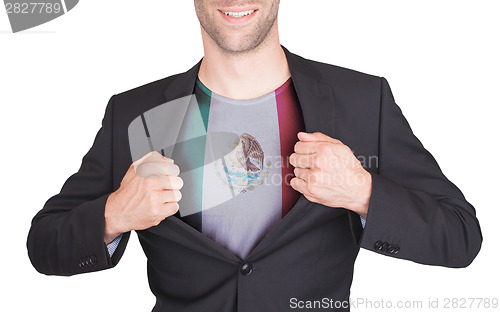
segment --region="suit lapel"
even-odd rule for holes
[[[290,52],[282,46],[286,56],[294,85],[299,101],[304,120],[305,130],[309,132],[321,132],[334,137],[335,123],[335,106],[333,93],[330,87],[321,81],[321,74],[312,68],[307,60]],[[252,257],[266,249],[288,229],[304,215],[312,205],[302,194],[295,205],[275,227],[258,244],[248,257]],[[193,240],[180,240],[179,243],[191,248],[193,241],[197,244],[203,244],[208,250],[212,249],[218,256],[222,256],[231,261],[239,261],[238,257],[203,234],[175,216],[164,219],[168,226],[180,229],[185,229],[187,235]],[[177,75],[164,91],[165,102],[171,101],[181,97],[193,94],[196,79],[202,59],[197,64],[184,73]],[[154,231],[162,231],[158,228]]]
[[[290,52],[283,46],[282,47],[286,55],[292,77],[292,80],[298,96],[304,120],[306,132],[321,132],[333,137],[335,126],[335,103],[332,90],[328,85],[322,82],[321,74],[314,69],[309,62],[312,62]]]
[[[185,72],[177,75],[173,77],[173,81],[168,85],[164,92],[165,98],[165,102],[172,101],[179,98],[193,94],[195,83],[202,60],[201,58],[192,68]]]

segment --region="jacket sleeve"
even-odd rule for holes
[[[63,185],[59,194],[55,195],[48,199],[43,207],[33,218],[27,241],[28,254],[32,264],[38,272],[48,275],[71,275],[110,268],[116,265],[122,255],[130,233],[124,234],[114,254],[110,258],[104,239],[104,209],[108,196],[113,192],[112,161],[112,122],[114,96],[109,100],[101,126],[96,135],[93,145],[83,158],[79,170],[68,178]]]
[[[451,267],[467,267],[479,252],[482,242],[482,233],[472,205],[468,203],[459,189],[445,177],[433,156],[427,151],[413,133],[407,121],[396,104],[387,80],[381,77],[381,90],[378,167],[372,174],[372,192],[364,230],[360,230],[359,222],[350,211],[351,228],[356,232],[355,239],[360,247],[393,257],[409,260],[423,264]]]

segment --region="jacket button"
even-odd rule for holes
[[[91,256],[89,259],[89,261],[91,265],[95,265],[97,261],[96,257],[95,256]]]
[[[400,248],[399,246],[395,244],[394,246],[393,244],[393,254],[397,254],[399,252]]]
[[[395,245],[389,244],[387,248],[387,252],[391,254],[395,253],[394,252],[394,246]]]
[[[84,268],[88,266],[88,263],[85,261],[88,259],[81,259],[79,265],[81,268]]]
[[[240,270],[241,274],[246,276],[250,275],[253,270],[253,269],[252,265],[248,263],[244,263],[240,268]]]
[[[381,250],[385,252],[387,251],[389,244],[386,242],[384,242],[381,247]]]
[[[377,250],[381,250],[382,246],[382,242],[381,241],[377,241],[374,245],[374,249]]]

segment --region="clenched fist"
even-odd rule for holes
[[[177,212],[179,208],[178,202],[181,198],[180,190],[183,185],[182,179],[178,176],[180,172],[179,167],[175,165],[173,160],[165,157],[155,151],[152,151],[133,163],[132,163],[121,182],[119,189],[109,195],[105,208],[105,223],[104,240],[107,245],[120,234],[133,230],[143,230],[158,225],[161,221]]]
[[[298,132],[298,137],[300,141],[295,144],[294,151],[289,157],[290,164],[294,166],[295,177],[290,180],[291,187],[303,194],[308,200],[331,207],[342,207],[354,211],[366,219],[371,193],[372,183],[371,174],[363,168],[360,162],[352,152],[350,148],[338,140],[319,132],[311,133]]]

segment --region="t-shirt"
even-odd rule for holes
[[[298,99],[291,77],[286,82],[274,91],[254,99],[246,100],[235,100],[213,93],[197,78],[194,93],[198,107],[191,107],[184,118],[178,137],[178,141],[188,138],[193,138],[192,132],[206,132],[206,136],[194,138],[175,148],[172,157],[180,169],[184,184],[181,190],[182,198],[179,202],[181,219],[244,260],[255,247],[290,210],[295,204],[301,194],[293,189],[290,185],[294,167],[290,165],[289,158],[298,139],[297,133],[304,130],[304,123]],[[194,122],[200,119],[204,122]]]

